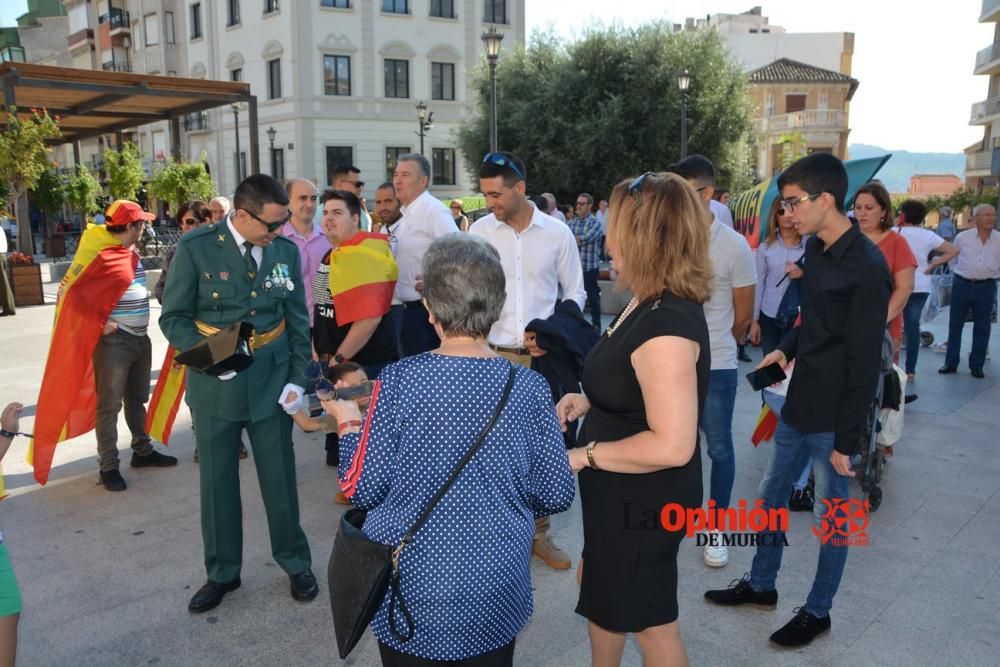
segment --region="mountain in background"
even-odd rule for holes
[[[881,156],[891,152],[892,156],[876,175],[892,193],[904,193],[908,190],[911,176],[919,174],[954,174],[962,179],[965,166],[965,157],[963,153],[920,153],[901,150],[893,150],[865,144],[851,144],[848,149],[850,159],[858,159]]]

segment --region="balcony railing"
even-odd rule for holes
[[[7,46],[0,49],[0,62],[26,62],[25,49],[20,46]]]
[[[994,19],[993,15],[1000,9],[1000,0],[983,0],[980,16],[980,22]]]
[[[206,131],[210,129],[209,127],[208,114],[206,110],[194,113],[188,114],[183,117],[184,130],[189,132]]]
[[[971,108],[970,124],[982,124],[988,118],[1000,114],[1000,95],[998,95],[973,104]]]
[[[992,163],[992,151],[982,151],[966,155],[966,171],[989,171]]]
[[[109,23],[112,30],[120,28],[129,29],[131,24],[129,12],[119,8],[112,8],[109,12],[100,16],[98,20],[99,23]]]
[[[980,69],[1000,59],[1000,42],[991,45],[979,51],[976,56],[975,65],[975,70],[978,74]]]
[[[838,110],[808,110],[771,116],[761,119],[761,132],[766,134],[770,133],[785,132],[791,130],[820,129],[846,129],[847,119],[845,112]]]
[[[102,69],[106,71],[125,72],[132,72],[132,63],[129,62],[113,61],[103,63]]]

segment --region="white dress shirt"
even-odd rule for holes
[[[490,242],[499,252],[506,282],[506,298],[499,320],[492,326],[488,341],[495,345],[507,347],[522,347],[524,328],[534,319],[552,316],[558,298],[574,300],[582,310],[586,296],[580,259],[575,238],[568,226],[541,212],[532,204],[533,214],[529,226],[518,235],[514,229],[491,214],[474,223],[468,232]]]
[[[395,289],[393,303],[418,301],[422,298],[415,288],[416,278],[421,272],[421,266],[424,255],[433,240],[447,234],[458,232],[449,209],[426,190],[408,205],[401,207],[402,217],[394,227],[393,234],[395,241],[395,258],[399,271]]]
[[[731,229],[735,228],[730,208],[726,205],[714,199],[710,199],[709,202],[710,210],[719,221]]]
[[[1000,233],[992,229],[986,244],[979,237],[978,230],[973,228],[961,232],[955,237],[954,244],[958,247],[960,252],[955,261],[954,273],[968,280],[1000,279]]]
[[[232,216],[236,212],[231,212],[226,219],[227,225],[233,237],[242,256],[245,256],[246,250],[244,244],[246,240],[236,229],[232,222]],[[260,267],[262,262],[263,248],[254,244],[251,251],[251,256],[255,261],[258,268]]]

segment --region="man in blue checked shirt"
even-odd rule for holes
[[[593,325],[600,330],[601,326],[601,314],[600,291],[598,280],[602,233],[601,224],[593,214],[593,197],[586,193],[582,193],[577,196],[575,217],[567,223],[574,235],[579,249],[583,274],[585,291]]]

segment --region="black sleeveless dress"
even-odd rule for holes
[[[689,508],[701,507],[703,495],[700,451],[697,443],[691,459],[685,466],[644,474],[623,474],[585,469],[578,474],[584,530],[582,585],[576,612],[610,632],[634,632],[675,621],[678,615],[677,596],[677,551],[684,531],[668,532],[660,525],[660,511],[666,503],[676,503]],[[581,447],[591,441],[615,441],[648,430],[642,393],[630,360],[631,354],[649,339],[661,336],[677,336],[695,341],[701,349],[696,367],[699,419],[705,399],[710,369],[710,341],[702,305],[665,293],[659,298],[644,302],[609,336],[604,334],[589,354],[583,373],[583,387],[591,403],[577,442]]]

